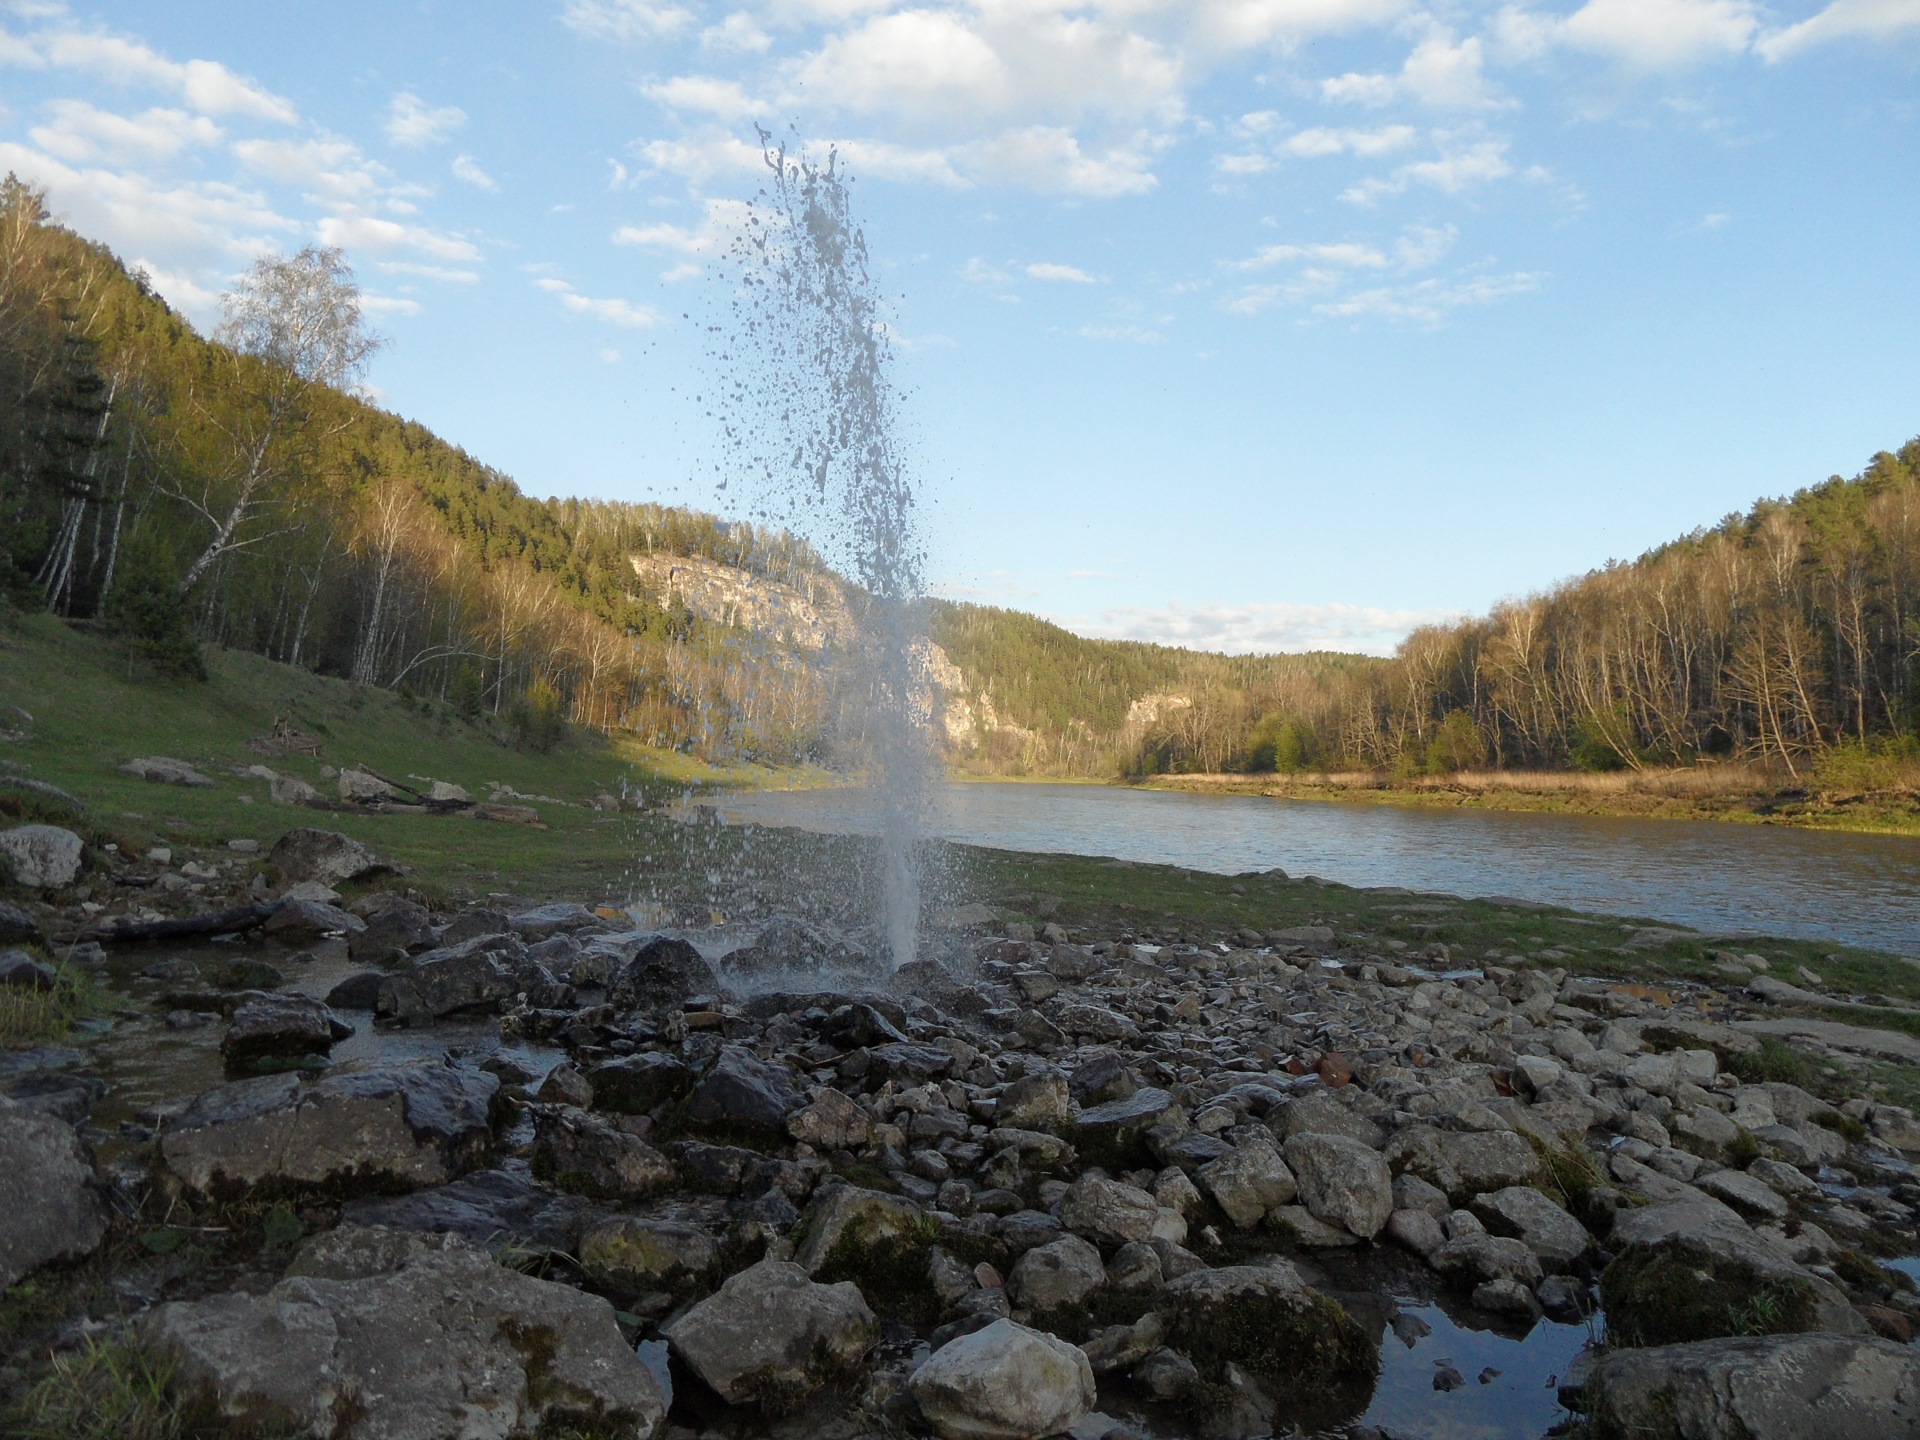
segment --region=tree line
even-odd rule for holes
[[[204,675],[202,644],[227,645],[358,682],[435,697],[549,737],[556,719],[632,731],[659,745],[777,761],[816,757],[831,743],[830,686],[810,665],[699,617],[637,576],[630,554],[697,554],[785,581],[823,573],[821,560],[794,537],[673,507],[529,498],[505,475],[419,426],[364,402],[353,387],[379,343],[362,319],[357,288],[338,250],[262,258],[223,299],[224,324],[203,338],[107,250],[51,221],[41,193],[10,175],[0,185],[0,590],[12,601],[113,630],[143,662],[174,675]]]
[[[1845,761],[1867,784],[1920,758],[1920,439],[1875,455],[1855,478],[1834,477],[1651,550],[1461,621],[1416,629],[1386,662],[1253,673],[1245,683],[1196,687],[1193,702],[1141,737],[1116,736],[1119,770],[1370,770],[1401,778],[1484,768],[1620,770],[1742,759],[1799,780]]]

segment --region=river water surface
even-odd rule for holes
[[[1276,868],[1364,887],[1393,886],[1472,897],[1509,896],[1591,911],[1673,922],[1709,932],[1797,937],[1867,947],[1920,959],[1920,839],[1725,823],[1415,808],[1373,804],[1206,795],[1089,785],[955,783],[940,787],[931,831],[943,839],[1002,849],[1107,856],[1229,874]],[[865,831],[870,807],[859,789],[740,794],[715,802],[725,819],[845,833]]]

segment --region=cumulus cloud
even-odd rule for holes
[[[465,111],[455,106],[432,107],[411,91],[403,91],[396,94],[391,102],[384,128],[387,136],[394,144],[410,148],[418,148],[444,141],[466,124],[468,117]]]
[[[728,15],[721,24],[708,27],[701,32],[700,41],[704,48],[717,51],[753,54],[763,53],[771,47],[772,37],[744,12],[737,11]]]
[[[1341,603],[1273,603],[1172,605],[1163,608],[1115,607],[1092,617],[1063,617],[1058,622],[1078,632],[1099,638],[1127,639],[1232,654],[1288,653],[1327,649],[1387,656],[1413,629],[1453,618],[1452,612],[1389,608]]]
[[[1641,70],[1670,69],[1741,54],[1749,49],[1760,29],[1759,9],[1749,0],[1590,0],[1565,17],[1540,14],[1513,6],[1501,12],[1493,32],[1504,50],[1517,58],[1537,57],[1555,46],[1594,54]],[[1900,0],[1868,0],[1872,3],[1896,3]]]
[[[1842,39],[1885,39],[1920,31],[1920,0],[1835,0],[1812,17],[1762,38],[1755,47],[1768,62],[1778,62],[1809,46]]]
[[[1095,277],[1083,270],[1069,265],[1047,262],[1035,262],[1024,266],[1024,273],[1030,278],[1043,281],[1088,284],[1095,284]]]
[[[579,293],[566,281],[550,276],[536,278],[534,283],[540,289],[555,296],[567,310],[612,324],[632,328],[648,328],[658,323],[661,316],[650,307],[619,298],[594,298]]]
[[[208,116],[245,116],[288,124],[298,119],[293,104],[216,62],[204,60],[175,62],[142,43],[106,31],[55,28],[24,36],[10,36],[1,59],[12,65],[76,70],[118,86],[142,86],[168,93],[194,111]]]
[[[154,108],[133,116],[115,114],[78,99],[57,99],[46,107],[48,119],[30,130],[30,137],[43,151],[73,163],[103,162],[118,165],[152,165],[171,161],[191,146],[214,146],[224,138],[222,129],[209,118],[173,108]]]
[[[1415,184],[1453,195],[1512,176],[1508,142],[1501,139],[1463,139],[1453,136],[1438,137],[1441,153],[1434,158],[1407,163],[1385,177],[1368,177],[1342,192],[1340,199],[1366,208],[1387,197],[1402,193]]]
[[[700,223],[695,226],[681,226],[670,223],[621,226],[612,235],[613,243],[700,257],[719,255],[743,229],[750,211],[746,202],[724,199],[709,199],[704,204]]]
[[[468,185],[487,192],[496,192],[499,188],[497,183],[478,163],[472,156],[463,154],[456,157],[450,167],[455,178]]]
[[[1376,73],[1350,73],[1321,82],[1321,96],[1328,102],[1380,107],[1399,99],[1410,99],[1435,109],[1478,110],[1501,108],[1506,102],[1496,95],[1485,78],[1482,41],[1476,36],[1456,42],[1451,31],[1437,27],[1418,43],[1395,75]]]
[[[705,76],[688,75],[642,86],[645,95],[671,110],[709,115],[724,121],[736,121],[755,114],[761,108],[747,94],[738,82]]]

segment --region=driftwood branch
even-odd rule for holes
[[[89,927],[56,938],[59,943],[129,943],[244,932],[262,925],[280,909],[279,901],[250,904],[207,915],[152,921],[119,921]]]

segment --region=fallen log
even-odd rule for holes
[[[258,902],[211,914],[153,921],[119,921],[87,927],[55,937],[62,944],[93,942],[116,944],[238,933],[260,927],[280,909],[280,902]]]

